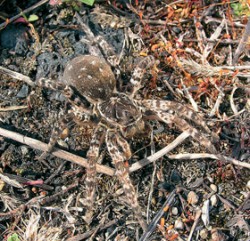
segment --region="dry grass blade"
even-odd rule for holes
[[[184,154],[170,155],[167,157],[171,159],[182,160],[199,159],[203,159],[208,158],[218,160],[225,161],[232,164],[243,167],[250,169],[250,163],[239,161],[233,158],[225,156],[213,154],[205,153],[194,153],[190,154]]]
[[[237,48],[235,52],[235,54],[233,60],[233,64],[235,65],[238,60],[238,59],[240,55],[244,50],[247,43],[248,43],[248,39],[250,34],[250,16],[248,19],[248,22],[245,28],[245,31]]]
[[[41,215],[30,210],[29,213],[29,220],[25,221],[24,227],[25,225],[25,231],[23,235],[23,240],[41,241],[42,240],[58,241],[61,240],[60,235],[63,231],[62,227],[55,227],[52,223],[52,221],[46,222],[45,223],[45,224],[41,226],[40,224],[41,220]]]
[[[0,179],[4,180],[3,181],[11,186],[18,188],[21,188],[22,190],[23,187],[19,182],[13,179],[9,178],[9,177],[4,175],[0,173]]]

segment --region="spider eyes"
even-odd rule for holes
[[[120,118],[124,120],[131,122],[130,123],[134,121],[135,121],[134,117],[131,112],[127,111],[122,111],[121,114],[122,114]]]

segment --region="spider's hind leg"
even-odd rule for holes
[[[165,112],[170,112],[171,114],[175,114],[178,116],[183,119],[184,118],[193,122],[198,126],[204,131],[212,137],[212,141],[217,143],[219,139],[218,136],[209,129],[206,123],[200,115],[194,111],[193,111],[191,107],[184,105],[181,104],[177,102],[164,100],[143,100],[142,102],[144,106],[146,106],[152,109],[157,109],[161,110]]]
[[[190,135],[203,146],[207,148],[210,152],[214,154],[218,152],[217,151],[215,147],[209,138],[206,137],[203,133],[199,131],[191,125],[182,117],[180,113],[173,114],[179,108],[180,111],[180,106],[179,104],[175,105],[175,103],[171,104],[171,105],[167,102],[156,100],[144,100],[146,101],[142,101],[143,106],[144,106],[148,109],[149,109],[155,113],[159,119],[169,125],[174,124],[182,131],[189,131]],[[204,127],[205,126],[205,122],[200,122],[197,118],[194,122],[200,125],[204,128],[211,134],[211,131]],[[181,109],[184,111],[183,116],[187,118],[188,119],[192,118],[194,114],[192,116],[187,110]]]
[[[85,205],[87,209],[85,215],[84,219],[88,224],[91,222],[93,214],[93,204],[95,196],[96,176],[96,165],[99,154],[100,148],[104,140],[105,130],[100,124],[99,126],[97,126],[93,135],[90,143],[90,147],[87,153],[87,163],[88,165],[86,169],[86,181],[85,179],[86,187],[86,194]]]
[[[111,132],[107,132],[106,137],[106,142],[108,150],[116,169],[116,175],[118,178],[123,187],[124,192],[127,198],[128,204],[131,206],[134,213],[140,224],[144,231],[147,229],[147,225],[143,217],[142,216],[141,208],[138,202],[137,195],[134,187],[129,176],[128,168],[125,166],[124,162],[126,158],[130,156],[130,151],[129,144],[117,133]]]

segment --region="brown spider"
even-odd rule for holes
[[[126,139],[132,138],[136,134],[144,132],[148,118],[146,118],[148,113],[156,119],[169,124],[175,124],[182,131],[189,130],[191,136],[197,141],[207,148],[210,152],[215,153],[216,149],[210,140],[199,131],[190,125],[186,120],[191,120],[199,126],[208,134],[213,135],[201,117],[190,108],[175,102],[162,100],[140,100],[136,99],[136,93],[142,87],[141,80],[145,71],[155,60],[151,57],[147,57],[138,64],[134,71],[131,81],[134,87],[132,93],[121,93],[116,88],[116,79],[109,64],[103,59],[92,55],[83,55],[75,58],[68,63],[65,69],[63,77],[67,84],[57,83],[51,80],[45,79],[38,80],[38,85],[62,92],[71,104],[72,108],[61,122],[61,126],[66,125],[69,119],[82,120],[95,120],[96,126],[87,154],[88,166],[86,172],[86,200],[87,212],[85,216],[87,221],[91,221],[93,203],[95,194],[96,164],[101,146],[105,142],[110,156],[116,168],[116,175],[123,187],[128,203],[131,207],[142,228],[145,230],[147,225],[143,218],[140,206],[137,199],[137,194],[129,176],[129,173],[124,161],[130,159],[131,155],[130,147]],[[54,130],[49,143],[48,151],[51,151],[59,136],[62,129],[58,127]]]

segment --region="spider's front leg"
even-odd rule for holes
[[[131,77],[130,82],[131,83],[133,87],[132,92],[130,95],[131,98],[133,98],[137,92],[137,91],[143,87],[143,85],[141,82],[145,73],[146,70],[151,67],[155,64],[155,60],[153,56],[148,56],[144,58],[143,58],[136,66],[133,72]]]
[[[87,100],[78,97],[80,96],[76,95],[74,90],[68,85],[50,79],[40,78],[36,83],[38,86],[53,90],[61,92],[67,99],[72,105],[77,107],[79,111],[81,111],[84,113],[91,115],[92,113],[88,108],[88,104]]]
[[[68,110],[70,111],[65,115],[61,115],[59,118],[58,125],[55,126],[53,130],[49,141],[47,150],[44,152],[42,154],[38,159],[38,160],[42,160],[46,158],[47,154],[50,153],[58,140],[63,131],[68,125],[71,122],[76,118],[80,121],[83,121],[83,115],[79,115],[78,113],[84,113],[86,117],[93,113],[91,112],[87,109],[87,104],[76,95],[75,95],[74,91],[70,86],[48,79],[40,78],[36,83],[38,86],[61,92],[67,99],[72,105],[72,110]]]
[[[147,229],[147,225],[143,217],[142,216],[141,208],[138,202],[137,194],[129,176],[128,168],[125,165],[124,161],[128,158],[129,158],[131,154],[129,146],[125,139],[124,139],[117,133],[110,131],[108,131],[106,135],[106,142],[108,150],[116,169],[116,175],[118,178],[123,187],[125,195],[126,195],[128,204],[131,206],[134,213],[140,224],[144,231]]]
[[[93,204],[95,196],[96,176],[96,165],[99,154],[100,147],[102,144],[104,140],[105,132],[105,128],[100,125],[99,124],[96,128],[90,143],[90,147],[87,153],[87,157],[88,165],[86,169],[86,176],[87,174],[86,181],[86,201],[85,205],[87,208],[84,219],[88,224],[91,223],[92,218],[93,214]]]
[[[201,127],[204,131],[212,137],[213,141],[214,142],[218,142],[219,139],[218,136],[209,129],[206,123],[201,116],[190,107],[185,105],[183,105],[177,102],[164,100],[144,100],[143,99],[142,104],[153,110],[160,110],[165,112],[169,112],[178,116],[183,119],[184,118],[193,121],[196,125]]]

